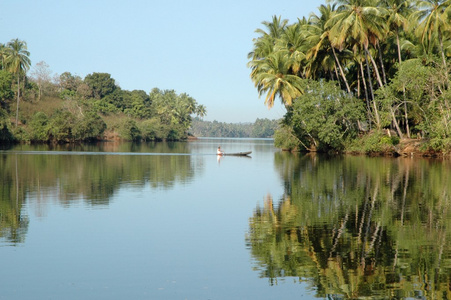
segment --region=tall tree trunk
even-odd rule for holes
[[[333,50],[334,57],[338,66],[342,77],[345,83],[348,93],[352,93],[351,92],[349,85],[345,76],[343,70],[339,61],[336,55],[336,53],[334,47],[332,47],[332,52]]]
[[[338,81],[339,81],[339,77],[340,79],[336,65],[336,63],[334,63],[334,69],[337,80]]]
[[[407,137],[410,138],[410,129],[408,119],[408,110],[407,106],[405,85],[403,83],[403,92],[404,112],[404,117],[405,121],[406,133]],[[399,37],[399,32],[397,28],[395,32],[396,34],[397,47],[399,64],[401,66],[402,61],[401,54],[400,44]]]
[[[382,73],[384,84],[385,85],[387,85],[386,74],[384,65],[382,56],[382,52],[379,41],[377,41],[377,46],[379,54],[379,58],[381,66]]]
[[[367,48],[366,52],[367,52],[369,56],[376,74],[376,77],[379,84],[381,90],[384,91],[385,87],[382,82],[376,63],[370,52],[369,52]],[[397,131],[399,137],[402,139],[403,135],[398,122],[392,106],[390,106],[390,113],[392,117],[392,121]],[[379,125],[378,126],[379,130],[380,124],[380,119],[377,111],[377,107],[373,96],[373,104],[375,111],[376,118]]]
[[[371,129],[371,111],[369,101],[368,89],[366,84],[364,72],[363,65],[361,61],[359,60],[360,69],[361,71],[362,81],[364,88],[365,96],[367,107],[367,116],[369,128]]]
[[[397,131],[398,135],[402,140],[403,136],[403,135],[398,123],[392,106],[390,106],[390,112],[392,116],[393,122]]]
[[[18,124],[18,118],[19,110],[20,94],[20,75],[18,75],[17,80],[17,86],[18,84],[17,91],[17,99],[16,116],[15,125],[17,128]]]
[[[361,93],[360,80],[360,74],[361,73],[357,72],[357,97],[360,97]]]
[[[380,119],[377,107],[375,101],[374,93],[373,88],[370,69],[369,67],[368,56],[370,56],[367,46],[365,44],[364,48],[365,52],[364,58],[365,57],[367,73],[368,80],[371,97],[373,103],[373,107],[375,116],[377,129],[379,129],[381,128]]]
[[[448,78],[447,65],[446,60],[444,52],[443,40],[442,35],[440,30],[438,30],[438,36],[440,47],[442,60],[445,70],[446,78],[448,82]]]
[[[367,52],[373,65],[376,75],[376,77],[381,89],[384,90],[384,86],[381,79],[377,66],[377,65],[368,49],[366,47],[366,52]],[[398,123],[392,106],[390,106],[390,111],[395,127],[400,138],[404,137]],[[376,119],[378,123],[378,127],[380,130],[380,121],[379,116],[377,111],[377,107],[373,96],[373,103],[375,111],[376,117]]]
[[[379,71],[377,67],[377,65],[374,59],[371,54],[367,48],[367,52],[374,69],[374,73],[376,74],[376,78],[381,89],[382,88],[384,87],[384,86],[381,79]]]
[[[41,99],[42,91],[42,83],[39,83],[38,86],[38,103]]]

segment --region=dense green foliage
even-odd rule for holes
[[[409,299],[421,294],[423,299],[449,299],[451,295],[451,246],[450,242],[451,202],[451,188],[449,184],[450,161],[441,162],[424,160],[414,161],[407,159],[368,158],[360,156],[349,156],[329,158],[315,154],[299,155],[280,152],[275,155],[275,164],[285,187],[284,195],[278,198],[268,195],[263,207],[257,207],[249,221],[249,229],[246,241],[253,257],[254,267],[263,278],[268,278],[271,284],[276,284],[285,277],[291,280],[295,277],[310,286],[318,298],[329,299]]]
[[[212,122],[208,121],[204,121],[198,118],[194,118],[192,124],[190,131],[194,136],[203,137],[226,137],[241,138],[245,137],[260,138],[273,138],[275,130],[279,127],[279,121],[266,119],[258,119],[253,123],[227,123],[215,121]]]
[[[340,150],[344,148],[344,141],[350,138],[355,138],[358,133],[358,121],[363,118],[363,111],[356,98],[338,88],[336,84],[331,81],[327,82],[323,81],[305,80],[304,92],[292,105],[288,107],[288,111],[284,119],[284,125],[296,137],[306,150],[319,150],[336,149]],[[285,139],[280,145],[278,140],[276,145],[282,148],[289,147],[286,143],[290,143],[289,139]]]
[[[293,24],[275,15],[271,21],[263,21],[264,29],[257,29],[258,37],[253,40],[254,46],[248,56],[252,79],[261,96],[266,94],[265,105],[272,107],[276,97],[288,108],[284,120],[284,126],[278,134],[280,142],[278,146],[286,149],[313,150],[346,150],[349,145],[357,145],[352,139],[366,135],[383,138],[383,134],[396,135],[399,139],[412,138],[421,138],[428,142],[426,147],[445,152],[451,149],[451,98],[449,78],[450,74],[451,38],[451,0],[424,0],[420,1],[392,0],[334,0],[320,6],[317,14],[313,13],[308,18],[301,18]],[[340,94],[339,98],[346,99],[346,103],[336,101],[338,91],[326,82],[334,82],[347,96]],[[321,104],[316,103],[315,97],[321,98]]]
[[[109,73],[90,73],[83,79],[66,71],[52,80],[47,64],[40,62],[36,64],[31,75],[27,77],[27,71],[30,67],[29,53],[25,42],[15,39],[6,45],[0,44],[0,142],[24,141],[41,142],[64,142],[87,141],[102,139],[147,140],[178,140],[187,138],[193,115],[202,117],[206,115],[206,107],[197,103],[195,99],[184,93],[178,94],[172,90],[161,90],[154,88],[150,93],[140,90],[127,91],[120,88]],[[16,118],[14,125],[10,120],[15,111]],[[16,102],[13,101],[16,94]]]

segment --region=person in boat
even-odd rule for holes
[[[221,150],[220,145],[217,149],[217,155],[224,155],[224,152]]]

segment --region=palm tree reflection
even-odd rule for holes
[[[451,237],[448,228],[451,224],[451,188],[444,178],[448,178],[449,164],[430,164],[426,161],[414,163],[410,160],[352,158],[332,159],[314,157],[293,157],[279,160],[281,176],[285,179],[286,193],[276,204],[271,194],[266,196],[263,207],[257,207],[249,221],[249,231],[245,239],[255,261],[254,268],[263,277],[268,278],[271,285],[286,277],[297,277],[299,281],[307,282],[319,297],[355,299],[360,297],[381,298],[402,298],[423,296],[429,299],[449,299],[451,295]],[[433,178],[423,177],[426,173]]]

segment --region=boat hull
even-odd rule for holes
[[[251,151],[248,151],[246,152],[229,153],[224,153],[221,155],[226,156],[247,156],[251,154],[253,152]]]

